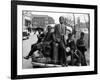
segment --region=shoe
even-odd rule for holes
[[[65,67],[65,64],[62,64],[62,67]]]
[[[65,64],[66,67],[68,67],[68,64]]]
[[[23,58],[25,59],[29,59],[29,57],[27,56],[25,57]]]

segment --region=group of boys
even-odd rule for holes
[[[26,57],[23,58],[28,59],[32,56],[32,54],[37,50],[41,51],[45,57],[50,57],[53,63],[55,64],[59,64],[63,66],[68,66],[67,58],[66,57],[70,55],[71,56],[71,60],[70,64],[73,65],[74,65],[74,58],[76,58],[76,60],[80,63],[82,63],[80,64],[84,66],[88,65],[86,63],[85,55],[85,51],[87,50],[85,46],[84,35],[83,31],[82,33],[81,31],[80,37],[76,42],[76,44],[73,38],[72,40],[73,33],[72,35],[71,31],[69,34],[68,32],[68,37],[67,41],[65,38],[66,32],[67,29],[65,23],[64,25],[65,21],[65,18],[61,16],[59,19],[59,21],[60,23],[56,25],[55,25],[53,34],[51,31],[51,26],[48,26],[47,28],[47,32],[46,34],[42,33],[41,35],[41,31],[39,31],[40,35],[38,36],[38,40],[36,44],[33,44],[29,53]]]

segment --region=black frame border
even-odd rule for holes
[[[97,70],[98,72],[97,66],[97,62],[98,64],[97,59],[97,35],[98,37],[97,30],[97,7],[98,9],[97,5],[90,5],[72,4],[56,3],[41,2],[25,1],[11,1],[11,79],[18,79],[33,78],[37,78],[50,77],[54,77],[69,76],[84,75],[96,74],[98,73]],[[42,6],[57,7],[66,7],[64,8],[68,7],[71,8],[75,8],[90,9],[94,9],[94,37],[95,35],[94,40],[94,54],[95,52],[94,59],[94,71],[90,71],[76,72],[59,73],[41,74],[37,74],[31,75],[33,74],[29,75],[17,75],[17,5],[27,5]]]

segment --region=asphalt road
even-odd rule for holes
[[[31,49],[31,45],[35,43],[36,43],[37,39],[37,36],[35,35],[30,35],[29,39],[25,40],[23,40],[23,46],[22,50],[23,48],[22,52],[23,50],[22,55],[23,57],[27,56],[29,52]],[[23,58],[22,61],[22,67],[23,69],[27,69],[32,68],[31,59],[26,60],[26,59]]]

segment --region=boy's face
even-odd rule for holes
[[[48,32],[51,32],[51,27],[48,27]]]
[[[61,17],[60,16],[59,21],[61,24],[64,23],[64,17]]]
[[[40,33],[43,31],[39,30],[37,31]]]
[[[81,37],[82,40],[84,38],[84,34],[82,34]]]
[[[68,36],[69,39],[72,39],[72,35],[70,33]]]

